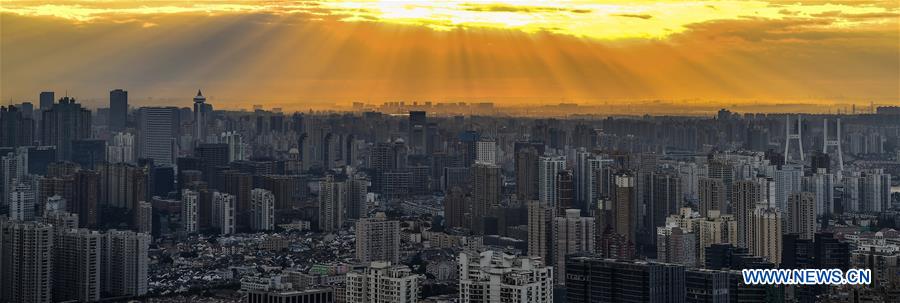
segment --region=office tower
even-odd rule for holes
[[[821,232],[814,235],[813,256],[816,268],[836,268],[846,270],[849,268],[850,252],[850,246],[848,242],[843,242],[835,237],[835,234],[830,232]]]
[[[566,263],[566,301],[572,303],[603,302],[650,302],[685,302],[685,269],[680,265],[608,259],[593,257],[579,256],[570,258]]]
[[[319,182],[319,194],[318,198],[319,208],[319,229],[328,232],[333,232],[339,230],[343,225],[346,197],[346,185],[344,182],[336,181],[332,175],[327,175],[324,180]]]
[[[148,255],[150,236],[146,234],[130,231],[108,230],[101,240],[100,270],[101,274],[101,292],[114,296],[140,296],[146,294],[148,289],[148,265],[149,259]]]
[[[761,185],[758,181],[752,180],[742,180],[734,183],[732,193],[733,212],[736,223],[736,234],[737,246],[747,248],[751,234],[751,230],[749,227],[751,221],[751,217],[758,203],[763,199],[763,190]]]
[[[528,229],[528,255],[541,258],[548,263],[551,261],[551,245],[550,241],[553,224],[554,210],[551,206],[542,203],[541,201],[527,201]]]
[[[534,257],[521,257],[494,251],[484,251],[477,255],[465,252],[461,253],[458,258],[459,268],[459,303],[468,303],[512,302],[529,303],[545,303],[554,302],[553,295],[553,268],[545,265],[541,259]]]
[[[557,284],[563,284],[565,281],[565,264],[566,256],[576,254],[589,254],[594,252],[595,248],[595,222],[593,217],[580,217],[580,209],[566,209],[563,217],[557,217],[553,219],[553,238],[554,243],[553,248],[554,253],[553,260],[556,266],[555,277]]]
[[[723,214],[728,213],[725,198],[726,195],[724,182],[720,179],[714,178],[699,178],[699,191],[700,197],[699,201],[700,207],[699,207],[701,216],[706,217],[710,211],[718,211]]]
[[[149,171],[148,178],[148,191],[147,193],[148,197],[158,196],[165,197],[171,193],[176,192],[175,183],[175,167],[171,166],[156,166],[148,165],[145,169]]]
[[[152,232],[152,205],[148,202],[140,201],[137,206],[135,211],[136,213],[134,217],[135,221],[133,225],[136,231],[140,233],[144,233],[149,234]]]
[[[72,149],[72,141],[89,138],[91,134],[91,112],[77,103],[74,98],[64,97],[57,103],[42,113],[41,141],[43,145],[51,145],[56,146],[58,159],[71,159]]]
[[[478,163],[496,165],[498,164],[498,158],[497,142],[491,139],[485,139],[483,138],[476,143],[476,157],[475,162]]]
[[[420,287],[419,282],[425,278],[415,274],[406,265],[393,265],[389,262],[373,262],[362,272],[350,272],[346,274],[346,290],[345,302],[382,303],[380,302],[403,303],[413,303],[418,302]]]
[[[400,228],[399,221],[388,220],[384,213],[379,212],[372,218],[367,218],[358,220],[355,225],[356,245],[356,258],[361,262],[365,263],[377,261],[394,262],[399,262],[400,254]]]
[[[690,303],[729,303],[729,293],[731,286],[729,273],[725,271],[691,268],[685,270],[685,302]]]
[[[85,229],[69,229],[59,233],[54,244],[53,260],[54,264],[53,272],[53,300],[57,302],[66,301],[91,302],[100,300],[100,288],[101,242],[103,235],[98,232]]]
[[[128,92],[122,89],[114,89],[109,92],[109,131],[120,131],[125,129],[127,120],[128,110]]]
[[[734,247],[734,245],[725,243],[713,244],[705,249],[705,260],[702,261],[706,268],[713,269],[757,269],[776,268],[775,264],[767,261],[765,257],[753,255],[747,248]]]
[[[235,196],[226,193],[214,192],[213,195],[212,216],[211,225],[219,230],[220,234],[225,235],[234,233],[235,225]]]
[[[104,164],[97,165],[100,176],[100,197],[99,201],[100,205],[130,210],[137,206],[137,202],[146,200],[147,180],[147,174],[143,168],[128,164],[121,163],[115,164]]]
[[[182,219],[182,224],[184,232],[190,234],[198,231],[198,213],[200,201],[199,202],[200,197],[198,192],[183,188],[181,197],[182,205],[181,213]]]
[[[443,169],[442,178],[442,191],[447,192],[454,187],[459,187],[462,189],[467,191],[471,189],[471,181],[472,181],[470,168],[466,167],[447,167]]]
[[[274,208],[275,200],[272,192],[264,189],[256,188],[251,191],[250,222],[250,226],[252,230],[257,231],[270,230],[274,229]]]
[[[775,197],[774,206],[781,210],[786,209],[788,197],[792,194],[802,190],[803,169],[802,165],[785,165],[775,171]]]
[[[193,130],[192,134],[195,142],[195,146],[205,142],[206,133],[207,115],[205,107],[206,98],[202,94],[202,93],[199,89],[196,96],[193,99]]]
[[[468,227],[470,222],[468,217],[469,211],[469,198],[461,188],[457,187],[453,187],[445,197],[443,201],[444,216],[447,227],[459,228]]]
[[[216,172],[229,164],[228,159],[228,148],[227,144],[204,143],[194,147],[194,156],[200,159],[200,170],[202,171],[204,180],[209,184],[211,188],[220,188],[221,186],[217,183]]]
[[[296,176],[278,175],[262,176],[262,181],[261,188],[271,191],[275,197],[275,210],[291,209],[296,207],[297,199],[302,196],[305,185],[305,181],[301,178]]]
[[[784,228],[787,233],[791,233],[798,234],[800,239],[812,240],[816,230],[816,219],[815,198],[814,194],[807,192],[800,192],[789,195],[786,212],[786,217]]]
[[[697,242],[696,234],[684,230],[676,224],[667,224],[657,228],[657,239],[656,243],[657,251],[657,256],[656,260],[660,262],[667,263],[679,264],[691,267],[696,266],[698,255],[696,250]]]
[[[33,189],[27,183],[17,182],[14,188],[11,189],[10,196],[9,215],[11,220],[26,221],[31,221],[35,219],[35,194]]]
[[[53,286],[52,275],[53,271],[52,252],[54,237],[53,226],[44,223],[8,221],[0,218],[0,299],[4,302],[52,302],[52,292]]]
[[[652,254],[655,250],[658,228],[664,226],[669,215],[677,213],[683,205],[683,198],[681,180],[675,172],[669,171],[661,170],[659,171],[650,171],[641,174],[639,180],[641,187],[639,207],[643,210],[638,217],[637,243],[647,253]]]
[[[107,163],[134,163],[134,141],[135,139],[133,134],[121,132],[117,132],[113,136],[107,146],[106,159]]]
[[[80,165],[84,169],[95,169],[97,164],[106,162],[107,157],[106,152],[106,141],[98,139],[83,139],[81,140],[73,140],[72,142],[71,161]]]
[[[472,229],[477,233],[485,233],[484,219],[489,216],[490,209],[499,205],[501,197],[501,178],[500,167],[492,164],[476,163],[472,168],[472,203],[471,208],[472,222]]]
[[[39,96],[39,109],[42,111],[50,110],[53,107],[55,99],[55,93],[51,91],[44,91],[46,92],[41,92]]]
[[[749,244],[750,252],[754,255],[765,257],[770,262],[776,264],[780,264],[781,260],[780,255],[782,248],[782,213],[776,208],[759,205],[754,212],[751,218],[750,226],[752,230],[752,237]]]
[[[175,151],[176,139],[179,133],[178,129],[181,123],[180,120],[179,109],[176,107],[143,107],[138,110],[138,124],[139,128],[138,137],[138,149],[140,158],[153,159],[154,163],[158,165],[170,165],[175,164],[176,149]]]
[[[7,107],[0,107],[0,147],[16,147],[33,145],[34,141],[34,121],[30,116],[26,116],[21,108],[11,105]]]
[[[72,193],[72,197],[69,208],[71,212],[78,215],[80,227],[89,228],[96,228],[98,225],[98,202],[101,192],[100,190],[101,186],[100,180],[101,176],[98,172],[87,170],[79,170],[74,175],[71,187]]]
[[[517,198],[521,201],[538,200],[538,192],[539,178],[538,174],[539,164],[539,157],[543,155],[543,145],[539,143],[525,142],[515,142],[515,163],[514,163],[516,178],[516,190]]]
[[[576,208],[581,209],[575,203],[575,183],[572,172],[564,170],[558,173],[556,177],[557,200],[554,204],[556,205],[556,214],[562,215],[569,209]]]
[[[565,158],[560,156],[550,157],[545,157],[541,156],[538,161],[538,197],[541,202],[551,206],[556,207],[557,196],[556,177],[560,171],[565,169],[566,162]]]
[[[734,217],[727,215],[722,215],[716,210],[711,210],[706,217],[699,218],[693,221],[695,234],[697,234],[699,247],[699,260],[705,260],[705,248],[713,244],[728,243],[736,243],[737,229]]]
[[[33,146],[27,148],[28,152],[28,157],[27,161],[28,165],[28,173],[34,175],[46,175],[48,174],[47,170],[50,163],[56,161],[56,148],[53,146]]]
[[[367,199],[368,195],[368,189],[369,181],[363,177],[357,176],[350,176],[346,181],[346,187],[347,192],[346,199],[346,215],[347,219],[356,219],[368,217],[369,208]]]
[[[624,236],[625,241],[634,243],[636,227],[635,223],[636,201],[635,178],[629,174],[615,175],[614,196],[614,220],[613,231],[617,234]]]

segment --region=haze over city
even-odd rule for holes
[[[757,111],[781,111],[776,104],[800,104],[803,111],[820,112],[847,110],[849,106],[890,105],[900,103],[900,10],[896,1],[412,1],[208,1],[196,2],[66,1],[48,2],[11,0],[0,5],[0,100],[33,100],[37,91],[51,90],[75,96],[87,104],[100,103],[111,88],[128,87],[135,105],[164,105],[189,99],[199,87],[221,108],[249,108],[251,104],[265,104],[288,109],[331,109],[357,102],[378,104],[389,101],[492,102],[500,106],[564,104],[627,106],[661,100],[707,112],[730,105],[760,105]],[[644,113],[658,111],[651,103],[636,110]]]

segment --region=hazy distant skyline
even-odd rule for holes
[[[798,102],[831,104],[900,104],[900,4],[896,1],[445,1],[293,1],[289,2],[221,1],[187,2],[53,1],[7,1],[0,2],[0,98],[5,102],[36,101],[39,91],[48,90],[102,102],[110,89],[125,88],[136,105],[164,104],[187,106],[199,87],[218,108],[248,108],[253,104],[291,109],[335,103],[401,101],[492,101],[499,105],[622,102],[633,100],[708,100],[710,106],[759,102]]]

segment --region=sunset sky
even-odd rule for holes
[[[713,104],[796,101],[829,104],[900,104],[900,1],[833,0],[745,1],[224,1],[177,2],[173,1],[0,1],[0,98],[6,102],[34,101],[43,89],[104,102],[110,88],[127,88],[134,105],[188,103],[199,87],[217,107],[236,108],[257,104],[294,108],[333,103],[400,101],[493,101],[501,105],[610,102],[626,104],[638,100],[699,100]]]

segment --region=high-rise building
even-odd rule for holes
[[[343,226],[344,218],[344,212],[346,200],[346,183],[335,180],[333,175],[329,175],[318,185],[320,186],[318,199],[319,205],[319,229],[323,231],[330,232],[337,231]]]
[[[10,193],[10,202],[9,215],[11,220],[26,221],[31,221],[35,219],[35,192],[28,183],[18,182]]]
[[[751,237],[750,227],[751,217],[757,205],[763,198],[763,189],[760,183],[754,180],[742,180],[734,183],[732,191],[732,208],[736,223],[736,234],[737,246],[746,248]]]
[[[73,140],[72,142],[71,161],[80,165],[84,169],[95,169],[97,164],[106,162],[107,158],[106,152],[107,150],[106,141],[99,139],[84,139],[80,140]]]
[[[104,163],[96,166],[100,174],[100,197],[99,201],[100,205],[131,210],[136,207],[139,201],[145,201],[147,197],[146,193],[147,187],[147,174],[143,167],[139,167],[125,163],[109,164]]]
[[[7,107],[0,107],[0,147],[10,147],[29,146],[34,144],[34,121],[30,116],[23,113],[24,109],[11,105]]]
[[[238,132],[234,131],[228,131],[230,132],[225,132],[220,135],[220,142],[228,145],[228,161],[231,162],[237,161],[241,161],[246,159],[245,147],[244,145],[242,136]]]
[[[140,158],[153,159],[154,163],[158,165],[171,165],[175,164],[176,149],[175,149],[180,123],[179,109],[176,107],[143,107],[138,110],[138,123],[139,127],[138,140],[138,149]]]
[[[565,157],[556,156],[552,157],[545,157],[541,156],[538,161],[538,197],[541,202],[551,206],[556,207],[557,195],[556,178],[559,172],[566,168],[566,162]]]
[[[236,201],[235,204],[236,226],[240,227],[241,230],[245,230],[250,224],[250,217],[252,210],[251,192],[253,187],[253,178],[251,174],[231,169],[219,171],[216,180],[217,189],[221,192],[227,193],[234,196]]]
[[[485,139],[483,138],[476,143],[476,157],[475,162],[478,163],[496,165],[498,164],[498,157],[497,142],[491,139]]]
[[[57,147],[57,159],[71,159],[72,151],[72,141],[84,139],[91,137],[91,112],[77,103],[74,98],[64,97],[57,103],[42,113],[41,141],[43,145],[52,145]]]
[[[556,179],[557,198],[555,203],[556,207],[556,213],[561,216],[565,213],[567,209],[577,208],[580,209],[580,206],[575,204],[575,183],[572,172],[564,169],[557,174]]]
[[[373,262],[362,272],[351,272],[346,274],[345,302],[382,303],[386,302],[399,303],[417,303],[420,292],[420,282],[424,278],[415,274],[406,265],[393,265],[389,262]]]
[[[811,176],[804,177],[802,183],[802,190],[808,192],[812,193],[815,199],[816,214],[821,215],[834,213],[834,198],[835,176],[823,168],[819,168],[816,173]]]
[[[127,123],[128,107],[128,92],[122,89],[114,89],[109,92],[109,127],[110,131],[120,131],[125,129]]]
[[[144,233],[149,234],[152,232],[152,207],[151,203],[143,201],[139,201],[137,206],[135,210],[135,215],[134,217],[135,221],[133,225],[136,231],[140,233]]]
[[[805,192],[799,192],[790,195],[787,204],[786,217],[784,228],[786,233],[798,234],[800,239],[812,240],[816,231],[816,220],[815,197],[813,193]]]
[[[554,209],[550,206],[538,201],[534,200],[527,202],[528,224],[528,255],[543,258],[541,259],[548,263],[551,261],[551,251],[552,247],[550,242],[553,223]]]
[[[345,211],[347,219],[356,219],[368,217],[369,208],[368,201],[368,188],[369,182],[367,178],[356,176],[350,176],[346,181],[346,186],[345,188],[347,192],[346,198]]]
[[[553,260],[556,266],[555,277],[557,284],[563,284],[565,281],[565,264],[566,256],[576,254],[589,254],[594,252],[595,248],[595,222],[593,217],[580,217],[580,209],[566,209],[563,217],[557,217],[553,219],[553,249],[554,253]]]
[[[521,201],[538,200],[538,181],[539,157],[543,155],[543,145],[539,143],[525,142],[515,142],[515,160],[516,190],[517,198]]]
[[[596,204],[596,200],[600,197],[597,177],[600,170],[605,166],[610,165],[610,160],[601,158],[601,156],[588,152],[583,151],[576,153],[576,165],[574,169],[575,189],[576,199],[578,204],[582,210],[586,211],[592,208]]]
[[[70,184],[72,190],[72,194],[69,208],[71,212],[78,215],[80,227],[90,228],[94,228],[98,226],[98,202],[101,196],[101,175],[97,171],[85,170],[79,170],[74,175]],[[67,194],[67,190],[63,189],[63,194]],[[69,180],[67,178],[62,180]]]
[[[356,257],[359,261],[364,263],[378,261],[395,262],[399,262],[400,254],[400,231],[399,222],[394,220],[388,220],[384,213],[377,213],[374,218],[359,219],[356,223],[355,229],[356,241]]]
[[[554,302],[553,291],[553,268],[545,265],[541,259],[534,257],[520,257],[493,251],[486,251],[476,255],[464,252],[459,255],[459,303],[468,303],[512,302],[529,303],[547,303]]]
[[[53,299],[57,302],[66,301],[92,302],[100,300],[101,256],[101,242],[103,235],[98,232],[85,229],[69,229],[59,233],[54,244],[53,255],[54,268],[53,279]]]
[[[182,219],[182,225],[185,233],[194,233],[198,231],[198,211],[200,199],[198,192],[188,189],[183,189],[181,197],[182,205],[181,213]]]
[[[802,190],[803,169],[802,165],[784,165],[779,169],[775,171],[775,201],[769,201],[774,203],[775,207],[781,210],[786,209],[788,197],[792,194]]]
[[[256,188],[251,191],[250,222],[251,229],[255,231],[272,230],[274,227],[274,208],[275,200],[272,192],[264,189]]]
[[[135,144],[134,139],[135,141],[134,135],[130,133],[118,132],[113,135],[113,136],[107,146],[106,156],[107,156],[106,162],[111,163],[134,163]]]
[[[55,99],[55,93],[51,91],[44,91],[46,92],[41,92],[39,96],[39,109],[42,111],[50,110],[53,107]]]
[[[501,197],[501,178],[500,167],[492,164],[476,163],[472,168],[472,202],[471,206],[472,224],[472,229],[478,233],[485,233],[484,222],[485,218],[489,216],[490,209],[499,205]]]
[[[691,268],[685,270],[685,302],[692,303],[729,303],[729,293],[731,286],[729,273],[725,271]]]
[[[469,211],[469,198],[461,188],[454,186],[444,198],[443,202],[444,216],[447,227],[455,227],[457,228],[469,226],[469,219],[468,215]]]
[[[571,303],[604,302],[685,302],[685,270],[683,266],[671,264],[620,260],[578,256],[569,258],[566,264],[566,301]]]
[[[140,296],[146,294],[148,289],[148,267],[149,259],[148,255],[150,236],[146,234],[129,231],[109,230],[103,236],[101,243],[100,267],[101,275],[101,292],[114,296]]]
[[[750,252],[755,255],[764,257],[770,262],[777,264],[781,264],[782,236],[782,213],[776,208],[770,207],[763,205],[758,205],[751,218],[750,226],[752,231],[752,237],[749,244]]]
[[[636,202],[635,179],[632,175],[625,174],[615,176],[614,191],[614,208],[614,218],[613,231],[617,234],[624,236],[625,241],[631,242],[635,241],[636,221],[635,223],[636,211]]]
[[[52,280],[53,266],[52,257],[53,251],[54,233],[53,226],[44,223],[11,221],[0,219],[0,299],[4,302],[52,302],[53,278]]]
[[[211,221],[212,227],[217,228],[222,235],[231,234],[235,232],[235,208],[236,200],[234,195],[218,192],[213,193],[212,223]]]
[[[206,132],[206,127],[207,121],[205,105],[206,99],[202,94],[202,93],[199,89],[196,96],[193,99],[193,130],[192,134],[195,142],[195,146],[205,142]]]
[[[694,231],[697,234],[699,251],[698,250],[699,260],[705,260],[705,248],[714,244],[727,243],[735,243],[737,235],[736,223],[733,216],[727,215],[722,215],[716,210],[711,210],[706,217],[698,218],[693,221]]]
[[[728,212],[725,198],[726,194],[725,189],[725,185],[722,179],[714,178],[701,178],[699,181],[699,190],[700,198],[699,202],[700,206],[700,215],[706,217],[711,210],[719,211],[722,214],[727,214]]]
[[[696,250],[697,242],[696,234],[684,230],[676,224],[668,224],[657,228],[657,261],[665,263],[681,264],[692,268],[697,263],[698,255]]]
[[[409,111],[409,120],[408,118],[409,126],[408,137],[413,154],[420,155],[426,153],[426,146],[428,139],[426,130],[427,122],[427,113],[424,111]]]

